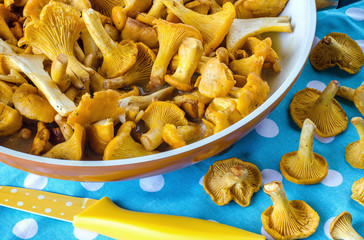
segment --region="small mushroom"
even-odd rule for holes
[[[60,159],[71,160],[81,160],[83,156],[86,139],[86,132],[83,126],[77,123],[76,123],[74,128],[74,132],[71,138],[64,142],[58,144],[51,149],[49,151],[42,155],[44,157]]]
[[[327,176],[328,172],[328,165],[325,159],[320,155],[313,152],[313,142],[315,129],[316,127],[312,121],[308,119],[306,119],[303,124],[298,151],[287,153],[282,156],[280,163],[280,169],[283,175],[287,180],[297,184],[315,184],[320,182]]]
[[[308,204],[300,200],[295,200],[289,201],[285,193],[282,183],[277,181],[272,182],[264,185],[263,189],[266,194],[270,196],[273,202],[273,206],[269,206],[261,215],[262,223],[265,231],[275,239],[285,240],[306,238],[312,235],[316,230],[319,224],[320,217]]]
[[[337,95],[353,102],[358,110],[363,116],[364,114],[364,85],[362,85],[355,89],[349,88],[351,87],[340,86],[340,87],[336,95]]]
[[[49,141],[50,137],[50,132],[49,130],[43,122],[38,122],[37,125],[37,132],[35,137],[34,137],[32,145],[30,150],[29,153],[35,155],[40,155],[48,151],[53,147]]]
[[[175,125],[171,124],[166,124],[163,129],[163,134],[162,134],[164,142],[165,142],[170,145],[173,149],[177,148],[182,147],[194,141],[195,140],[199,139],[203,136],[204,132],[202,125],[196,124],[192,124],[190,123],[189,125],[176,127]]]
[[[207,55],[216,49],[221,43],[228,32],[231,25],[235,17],[235,11],[234,7],[232,3],[228,2],[224,4],[221,11],[209,15],[201,14],[187,8],[175,0],[162,0],[169,10],[171,10],[175,15],[179,17],[184,24],[190,25],[196,28],[200,31],[203,38],[204,50],[204,54]]]
[[[286,5],[288,1],[289,0],[240,0],[235,2],[234,6],[237,13],[237,18],[247,18],[268,17],[277,17],[282,11]]]
[[[196,0],[189,2],[184,5],[185,7],[190,9],[198,13],[207,15],[212,5],[212,2],[209,0]]]
[[[8,136],[16,132],[21,128],[22,124],[22,116],[19,112],[18,110],[12,108],[1,102],[0,103],[0,138]]]
[[[203,180],[203,186],[205,190],[210,196],[213,201],[218,205],[227,205],[232,199],[234,201],[243,207],[249,206],[253,193],[259,191],[262,182],[261,178],[261,174],[258,168],[254,164],[235,158],[230,158],[223,160],[217,161],[212,165],[210,167]]]
[[[92,124],[87,126],[86,129],[88,141],[93,151],[98,154],[103,154],[105,149],[108,144],[114,137],[114,121],[111,117],[107,119],[101,120]]]
[[[116,136],[109,142],[104,151],[103,160],[107,160],[122,159],[128,158],[139,157],[154,154],[159,152],[155,151],[148,151],[139,143],[134,140],[130,135],[132,130],[136,128],[135,122],[128,121],[124,123],[119,129]]]
[[[85,22],[87,28],[93,39],[103,55],[103,62],[100,70],[109,78],[117,77],[123,74],[131,68],[135,63],[137,58],[138,50],[137,45],[133,41],[129,40],[125,40],[119,43],[114,42],[108,34],[103,26],[99,15],[94,9],[88,9],[84,10],[82,16]]]
[[[118,118],[118,116],[124,112],[124,109],[118,106],[118,101],[122,98],[120,94],[113,90],[95,92],[93,98],[87,93],[82,96],[82,99],[76,109],[68,116],[67,123],[74,127],[77,123],[84,126],[88,124],[91,124],[104,119],[111,118]]]
[[[0,4],[0,37],[5,40],[9,43],[16,46],[17,44],[17,40],[11,31],[7,23],[14,22],[17,20],[17,16],[12,12],[11,12],[9,7],[7,7],[3,4]]]
[[[240,113],[242,117],[245,117],[252,112],[262,104],[267,99],[269,91],[270,90],[267,82],[262,79],[255,73],[250,73],[247,78],[246,83],[242,88],[234,87],[229,91],[229,95],[237,99],[237,108]]]
[[[146,85],[149,81],[152,68],[155,58],[156,57],[153,51],[147,46],[140,42],[137,44],[138,52],[137,59],[135,63],[127,72],[120,76],[116,78],[112,79],[108,79],[104,81],[103,86],[107,89],[115,89],[127,86],[130,86],[139,83],[142,85]]]
[[[12,96],[14,91],[13,90],[11,86],[2,81],[0,81],[0,102],[1,102],[11,107],[13,106]]]
[[[263,33],[268,32],[283,32],[290,33],[292,30],[289,18],[286,15],[281,17],[266,17],[262,18],[242,19],[234,19],[234,20],[230,28],[226,38],[226,45],[229,52],[233,53],[242,48],[246,41],[248,37],[256,36]]]
[[[16,109],[24,116],[29,119],[41,121],[46,123],[50,123],[54,121],[54,117],[55,117],[57,113],[54,109],[50,104],[46,98],[41,95],[37,88],[29,84],[24,83],[15,90],[12,96],[12,100]]]
[[[173,98],[173,101],[180,107],[190,116],[193,118],[197,118],[201,119],[202,118],[204,113],[205,113],[205,106],[210,103],[213,99],[211,98],[206,97],[203,95],[198,91],[193,91],[193,92],[185,94],[179,95]]]
[[[163,0],[154,0],[153,3],[153,4],[148,12],[149,13],[142,13],[138,15],[137,15],[136,19],[144,23],[152,26],[155,25],[155,20],[157,19],[161,19],[166,7],[162,1]]]
[[[316,125],[316,133],[323,138],[334,136],[342,132],[347,128],[348,120],[347,115],[340,105],[334,98],[335,95],[339,88],[339,82],[333,79],[328,85],[323,92],[310,88],[306,88],[297,92],[293,97],[292,101],[289,108],[290,110],[290,114],[294,122],[301,128],[305,119],[308,118]]]
[[[346,211],[344,211],[338,215],[332,222],[330,225],[330,229],[329,229],[331,237],[335,240],[341,240],[339,239],[346,240],[363,240],[363,239],[355,230],[352,226],[352,217],[350,213]]]
[[[345,156],[346,160],[352,167],[360,169],[364,169],[364,154],[363,150],[364,144],[364,120],[360,117],[355,117],[351,119],[351,123],[353,124],[357,131],[359,135],[360,140],[351,143],[346,146]]]
[[[199,31],[195,28],[191,26],[179,23],[175,24],[162,20],[157,20],[156,25],[158,36],[159,44],[159,48],[157,56],[153,65],[149,83],[147,89],[152,90],[162,86],[164,82],[164,77],[166,73],[169,63],[173,57],[177,52],[183,40],[188,37],[195,38],[202,41],[202,37]]]
[[[210,98],[221,97],[225,97],[231,89],[236,83],[234,79],[233,74],[230,69],[217,58],[211,58],[207,63],[203,71],[201,76],[196,80],[195,86],[198,87],[199,92],[206,97]]]
[[[57,124],[58,125],[60,130],[62,133],[64,139],[67,140],[71,138],[73,134],[73,128],[67,122],[67,118],[65,117],[63,117],[59,114],[57,114],[54,119]]]
[[[192,38],[185,38],[181,44],[178,51],[179,61],[176,71],[173,75],[165,75],[164,79],[168,83],[173,86],[177,89],[183,91],[191,91],[193,87],[191,83],[191,79],[199,63],[201,57],[203,53],[203,48],[202,43],[198,39]]]
[[[121,7],[125,7],[125,1],[123,0],[110,0],[106,1],[102,0],[90,0],[90,2],[92,6],[92,8],[104,15],[108,17],[111,17],[113,8],[117,6]]]
[[[149,130],[141,136],[140,140],[144,147],[149,151],[153,150],[163,143],[163,139],[162,135],[164,126],[169,123],[177,126],[184,126],[188,124],[188,120],[184,118],[185,112],[178,107],[174,103],[158,101],[151,103],[145,111],[142,119]]]
[[[364,178],[360,178],[360,179],[354,182],[351,189],[352,193],[351,198],[356,201],[360,204],[364,206]]]
[[[128,15],[129,16],[134,18],[139,12],[143,12],[151,7],[153,1],[151,0],[124,0],[125,5],[124,10]]]
[[[336,65],[340,68],[351,74],[357,73],[360,69],[364,62],[364,55],[359,45],[347,35],[343,33],[332,32],[324,37],[315,47],[312,51],[310,58],[310,61],[313,67],[318,70],[323,70]]]

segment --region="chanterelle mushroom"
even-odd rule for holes
[[[41,121],[46,123],[50,123],[54,121],[54,117],[55,117],[57,113],[49,103],[47,99],[39,94],[38,89],[29,84],[25,83],[16,89],[12,96],[13,103],[15,108],[24,116],[30,119],[35,120]]]
[[[236,0],[234,6],[237,14],[237,18],[247,18],[268,17],[275,17],[279,15],[286,5],[287,1],[289,0],[238,0],[237,2]]]
[[[103,160],[123,159],[128,158],[144,156],[154,154],[159,152],[156,151],[147,151],[141,144],[137,142],[132,138],[130,134],[132,130],[136,127],[135,122],[127,121],[120,127],[118,131],[116,136],[109,142],[104,151]]]
[[[269,195],[273,202],[273,206],[269,206],[261,215],[263,226],[266,232],[275,239],[286,240],[306,238],[312,235],[317,229],[319,222],[319,216],[306,202],[299,200],[294,200],[290,201],[288,200],[281,182],[275,181],[264,185],[263,189],[265,193]]]
[[[310,61],[313,67],[318,70],[323,70],[330,67],[334,66],[336,64],[339,68],[344,70],[349,73],[353,74],[357,73],[360,69],[364,62],[364,55],[359,45],[347,35],[343,33],[332,32],[324,37],[315,47],[312,51],[310,58]]]
[[[39,155],[49,150],[53,147],[52,146],[49,141],[50,137],[50,132],[49,130],[43,122],[38,122],[37,125],[37,131],[36,135],[33,140],[33,143],[29,152],[31,154],[35,155]]]
[[[360,117],[355,117],[351,119],[351,122],[357,130],[358,133],[361,140],[348,144],[346,148],[345,155],[346,160],[351,166],[355,168],[364,169],[364,151],[363,153],[364,147],[364,120]]]
[[[359,203],[364,206],[364,178],[360,178],[360,179],[354,182],[351,189],[352,193],[351,198]]]
[[[325,159],[320,155],[313,152],[313,143],[315,128],[316,128],[314,124],[310,119],[306,119],[303,124],[298,151],[287,153],[282,156],[280,164],[280,169],[284,177],[288,180],[294,183],[299,184],[315,184],[320,182],[327,176],[328,170],[328,165]]]
[[[261,183],[261,175],[259,169],[254,164],[235,158],[228,159],[217,161],[212,165],[210,167],[203,180],[203,186],[205,190],[210,196],[213,201],[218,205],[226,205],[232,200],[244,207],[249,206],[252,195],[260,189]]]
[[[340,86],[340,87],[336,95],[340,96],[353,102],[358,110],[363,116],[364,114],[364,85],[362,85],[355,89],[349,88],[351,87]]]
[[[363,240],[363,238],[356,232],[352,226],[352,217],[350,213],[346,211],[344,211],[335,218],[330,225],[330,234],[334,240]]]
[[[316,133],[322,137],[329,137],[334,136],[342,132],[347,128],[348,122],[347,115],[340,105],[334,98],[335,95],[339,88],[339,84],[338,81],[332,80],[322,93],[316,89],[306,88],[297,92],[294,96],[290,105],[290,114],[295,123],[301,128],[305,119],[308,118],[316,125]]]
[[[83,82],[89,81],[89,75],[85,68],[76,58],[73,52],[74,46],[78,39],[81,31],[84,26],[78,10],[70,6],[60,2],[52,1],[43,8],[40,16],[40,20],[33,20],[28,23],[24,30],[24,39],[25,43],[36,48],[41,50],[47,57],[53,61],[57,58],[58,55],[62,53],[66,55],[68,59],[68,64],[67,73],[70,77],[73,84],[79,88],[84,88]]]
[[[8,25],[9,22],[11,21],[15,21],[17,20],[17,16],[12,12],[11,13],[10,8],[6,7],[5,6],[4,4],[0,4],[0,37],[7,41],[9,43],[16,46],[17,40],[11,31]]]
[[[163,143],[163,139],[162,134],[164,126],[169,123],[178,126],[183,126],[188,124],[187,119],[183,116],[185,115],[184,111],[179,108],[179,107],[172,103],[167,102],[157,101],[149,105],[144,114],[142,118],[145,124],[149,131],[142,135],[140,139],[144,147],[149,151],[153,150]]]
[[[12,108],[1,102],[0,103],[0,137],[3,137],[8,136],[14,133],[20,129],[22,125],[22,116],[19,112],[18,110]]]
[[[105,149],[107,145],[114,137],[114,121],[112,118],[108,118],[94,123],[86,127],[87,139],[88,137],[88,142],[93,151],[98,154],[103,154]]]

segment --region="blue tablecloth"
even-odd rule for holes
[[[256,164],[262,173],[263,184],[274,180],[282,180],[289,200],[303,200],[319,213],[320,223],[315,234],[308,239],[329,239],[328,229],[331,219],[346,209],[353,215],[353,227],[364,237],[364,207],[350,198],[352,183],[364,176],[364,170],[354,169],[345,160],[344,154],[346,145],[359,139],[356,129],[350,124],[345,132],[335,137],[324,139],[317,137],[314,141],[314,151],[325,157],[329,165],[329,175],[321,184],[303,186],[294,184],[284,179],[279,171],[279,162],[283,154],[297,150],[300,134],[300,130],[292,120],[289,114],[288,108],[294,93],[308,86],[322,90],[331,80],[336,79],[343,85],[356,88],[364,82],[364,68],[357,75],[351,75],[335,67],[321,72],[316,72],[308,62],[297,82],[279,106],[252,132],[229,149],[218,155],[190,167],[166,174],[138,180],[121,182],[105,183],[82,183],[58,180],[34,175],[0,164],[0,185],[7,185],[31,188],[81,197],[94,198],[98,199],[104,196],[108,196],[117,204],[127,209],[138,211],[187,216],[215,221],[257,233],[261,233],[272,239],[263,231],[260,214],[272,203],[270,198],[261,190],[253,195],[250,206],[244,208],[233,202],[225,206],[216,206],[205,192],[201,184],[204,175],[212,163],[218,160],[234,157]],[[32,239],[36,240],[61,239],[104,240],[109,238],[89,232],[76,229],[69,223],[64,222],[6,208],[0,206],[0,239]],[[364,0],[336,10],[320,11],[317,16],[317,28],[315,44],[324,36],[331,32],[345,32],[352,38],[364,49]],[[353,103],[340,99],[341,104],[350,119],[360,115]]]

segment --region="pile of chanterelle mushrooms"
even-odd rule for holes
[[[93,154],[102,155],[104,160],[138,157],[182,146],[209,136],[226,128],[249,114],[264,102],[268,96],[269,86],[261,77],[262,70],[280,72],[279,57],[272,47],[271,38],[260,39],[259,34],[270,31],[291,32],[289,17],[278,17],[288,0],[240,0],[236,1],[218,0],[113,0],[109,1],[87,0],[51,0],[4,0],[0,5],[0,139],[30,139],[32,144],[20,150],[33,154],[59,159],[82,160]],[[90,150],[85,151],[85,145],[90,146]]]

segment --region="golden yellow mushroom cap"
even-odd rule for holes
[[[360,204],[364,206],[364,178],[360,178],[360,179],[354,182],[351,189],[352,193],[351,198],[356,201]]]
[[[282,183],[277,181],[275,181],[264,185],[263,189],[265,193],[269,195],[273,202],[273,206],[269,206],[261,215],[262,223],[265,231],[275,239],[286,240],[306,238],[312,235],[317,229],[319,222],[319,215],[306,203],[304,201],[298,200],[289,201],[286,196]]]
[[[348,123],[348,119],[346,113],[340,105],[334,98],[339,86],[338,81],[331,81],[330,83],[323,92],[310,88],[306,88],[297,92],[293,97],[292,101],[289,108],[290,110],[290,114],[294,122],[301,128],[305,119],[308,118],[316,124],[316,133],[322,137],[329,137],[334,136],[346,130]]]
[[[22,125],[22,116],[19,112],[18,110],[12,108],[1,102],[0,103],[0,137],[3,137],[8,136],[14,133],[20,129]]]
[[[363,238],[356,232],[352,226],[352,217],[350,213],[346,211],[344,211],[338,215],[332,222],[330,225],[330,229],[329,230],[330,234],[334,240],[346,239],[351,240],[349,239],[356,240],[363,240]]]
[[[15,108],[18,109],[21,114],[29,119],[41,121],[46,123],[50,123],[54,121],[54,117],[55,117],[57,113],[54,109],[49,103],[47,99],[41,95],[38,91],[38,89],[29,84],[25,83],[16,89],[12,96],[13,103]]]
[[[236,2],[241,2],[241,4],[236,4],[235,2],[235,8],[242,8],[250,14],[246,15],[250,18],[265,17],[275,17],[279,15],[285,7],[288,1],[289,0],[241,0],[243,1],[238,1]],[[237,13],[238,19],[239,17]]]
[[[33,143],[29,152],[31,154],[35,155],[39,155],[49,150],[51,147],[50,148],[48,147],[52,145],[49,142],[50,135],[50,131],[49,130],[43,122],[38,122],[37,125],[37,131],[36,135],[33,140]]]
[[[205,190],[210,196],[213,201],[218,205],[224,205],[229,203],[233,199],[235,202],[244,207],[249,206],[252,195],[260,189],[261,183],[261,175],[259,169],[254,164],[235,158],[228,159],[217,161],[212,165],[210,167],[203,180],[203,186]]]
[[[339,68],[344,70],[349,73],[353,74],[357,73],[360,69],[364,62],[364,55],[359,45],[352,39],[347,35],[343,33],[332,32],[325,36],[315,47],[312,52],[310,57],[310,61],[313,67],[318,70],[323,70],[330,67],[334,66],[335,64],[339,66]]]

